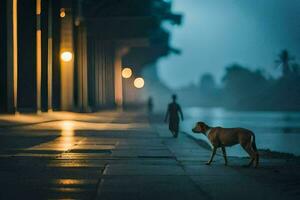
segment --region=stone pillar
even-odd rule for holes
[[[53,5],[52,0],[49,0],[48,3],[48,17],[47,15],[48,20],[47,25],[48,23],[48,28],[47,47],[47,58],[48,56],[47,63],[47,105],[48,111],[52,111],[52,79],[53,72],[52,74],[53,62],[53,39],[52,34],[53,36],[52,24],[53,12],[52,3]]]
[[[52,50],[48,49],[49,55],[50,55],[49,60],[51,60],[51,66],[49,63],[48,68],[49,76],[51,76],[50,80],[49,87],[48,85],[51,95],[51,105],[53,110],[61,110],[61,76],[60,55],[60,50],[61,30],[60,32],[61,26],[60,10],[61,8],[61,1],[51,0],[51,12],[48,20],[52,22],[51,23],[49,22],[49,29],[51,26],[51,30],[49,30],[49,38],[51,45],[51,49]]]
[[[37,112],[41,112],[41,89],[42,70],[42,39],[41,20],[41,8],[42,10],[41,4],[42,4],[41,0],[36,0],[36,54],[37,52],[36,57],[36,106]]]
[[[77,38],[76,47],[76,57],[77,64],[76,62],[77,70],[77,81],[78,101],[77,105],[78,107],[80,112],[87,112],[89,111],[88,98],[88,76],[87,55],[87,35],[85,25],[81,24],[76,28],[77,30],[77,35],[76,33]]]
[[[18,106],[18,110],[26,112],[35,112],[37,109],[37,68],[36,70],[37,62],[36,29],[37,22],[36,13],[36,0],[17,0],[17,8],[18,18],[17,22],[18,32],[18,38],[17,42],[18,46],[17,50],[18,58],[17,62],[18,64],[18,100],[17,98]]]
[[[90,37],[88,37],[87,40],[87,55],[88,75],[88,100],[89,106],[91,109],[95,109],[96,103],[96,93],[95,95],[96,88],[95,90],[96,85],[96,81],[95,76],[96,76],[95,57],[95,41]]]
[[[96,38],[88,37],[88,70],[89,78],[88,82],[89,96],[89,104],[94,110],[103,108],[114,107],[116,104],[116,98],[120,104],[121,102],[120,91],[115,89],[115,83],[120,87],[119,79],[115,80],[116,76],[120,77],[120,73],[121,60],[116,60],[116,52],[115,47],[113,42],[111,41],[100,40]],[[116,92],[120,96],[116,97]],[[117,67],[117,73],[114,72]]]
[[[122,51],[119,49],[117,49],[116,52],[114,65],[115,69],[114,77],[115,83],[115,103],[117,107],[121,107],[123,102],[122,85]]]
[[[74,58],[73,58],[69,61],[63,61],[61,58],[61,109],[70,111],[74,109]],[[60,42],[61,40],[60,47],[60,55],[65,52],[69,52],[70,53],[74,56],[73,44],[73,18],[71,8],[69,7],[70,8],[65,8],[66,15],[62,18],[61,19],[61,31]]]
[[[41,9],[40,20],[41,40],[41,87],[40,85],[41,91],[40,95],[41,107],[41,111],[48,111],[48,62],[52,59],[49,59],[48,50],[48,26],[49,8],[51,1],[47,0],[41,0]]]
[[[9,34],[7,30],[7,25],[8,15],[7,10],[13,10],[7,6],[7,4],[6,0],[2,0],[0,6],[0,112],[2,113],[7,112],[8,103],[7,94],[8,85],[7,82],[7,69],[7,49],[8,51],[7,45],[8,41],[7,40],[7,34]],[[12,30],[10,30],[10,35],[11,33],[12,35]]]
[[[2,0],[0,7],[0,68],[0,112],[5,112],[12,113],[16,111],[15,106],[17,102],[15,101],[16,89],[16,85],[17,79],[13,77],[17,66],[16,43],[16,35],[17,37],[16,30],[17,26],[16,21],[17,17],[16,8],[17,4],[17,0]]]
[[[111,107],[115,106],[115,81],[114,77],[115,75],[114,71],[115,67],[115,50],[114,45],[112,41],[108,41],[98,40],[98,44],[100,49],[99,56],[96,61],[96,65],[100,65],[98,73],[99,75],[99,86],[100,86],[96,92],[99,92],[99,107]]]
[[[17,11],[18,4],[18,0],[15,0],[11,1],[13,5],[12,6],[13,11],[12,12],[12,22],[10,26],[8,28],[8,32],[11,28],[12,29],[13,34],[9,36],[9,37],[8,41],[12,40],[12,43],[9,48],[12,49],[7,53],[9,53],[8,57],[8,67],[9,69],[11,65],[12,75],[12,79],[13,85],[12,83],[13,91],[13,104],[14,104],[13,108],[15,112],[18,112],[18,64],[18,9]]]

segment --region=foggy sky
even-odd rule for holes
[[[172,88],[177,88],[198,82],[200,76],[204,73],[209,72],[215,75],[218,82],[224,74],[224,67],[236,62],[251,68],[262,68],[266,74],[271,74],[276,77],[280,74],[280,70],[276,69],[274,61],[281,50],[287,48],[300,62],[300,0],[173,0],[173,11],[184,13],[183,26],[170,28],[172,32],[172,38],[171,42],[172,46],[182,49],[182,55],[173,55],[161,59],[158,63],[158,71],[160,79],[168,86]]]

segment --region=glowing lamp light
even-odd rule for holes
[[[66,16],[66,13],[64,8],[63,7],[60,11],[60,17],[63,18]]]
[[[124,68],[122,71],[122,77],[128,79],[126,78],[130,78],[132,75],[132,70],[129,68]]]
[[[67,51],[61,53],[61,58],[64,62],[68,62],[72,60],[73,56],[73,54],[71,52]]]
[[[144,79],[139,77],[140,78],[136,78],[134,81],[134,86],[137,88],[143,88],[144,86]]]

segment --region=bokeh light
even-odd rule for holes
[[[136,78],[134,81],[134,86],[137,88],[143,88],[145,83],[143,78],[139,77],[140,78]]]
[[[67,51],[61,53],[61,58],[64,62],[68,62],[72,60],[73,56],[73,54],[71,52]]]
[[[122,71],[122,77],[125,78],[130,78],[132,75],[132,70],[129,68],[124,68]]]
[[[64,8],[63,7],[60,11],[60,17],[63,18],[66,16],[66,13]]]

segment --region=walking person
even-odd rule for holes
[[[165,118],[165,121],[166,123],[168,119],[169,121],[169,129],[173,135],[174,138],[176,138],[178,137],[179,127],[179,120],[180,122],[179,113],[182,121],[184,120],[182,111],[180,105],[176,102],[177,98],[177,97],[174,93],[172,96],[172,101],[168,106],[168,107]]]
[[[151,114],[152,114],[153,108],[153,100],[151,96],[148,98],[147,106],[148,108],[148,113]]]

